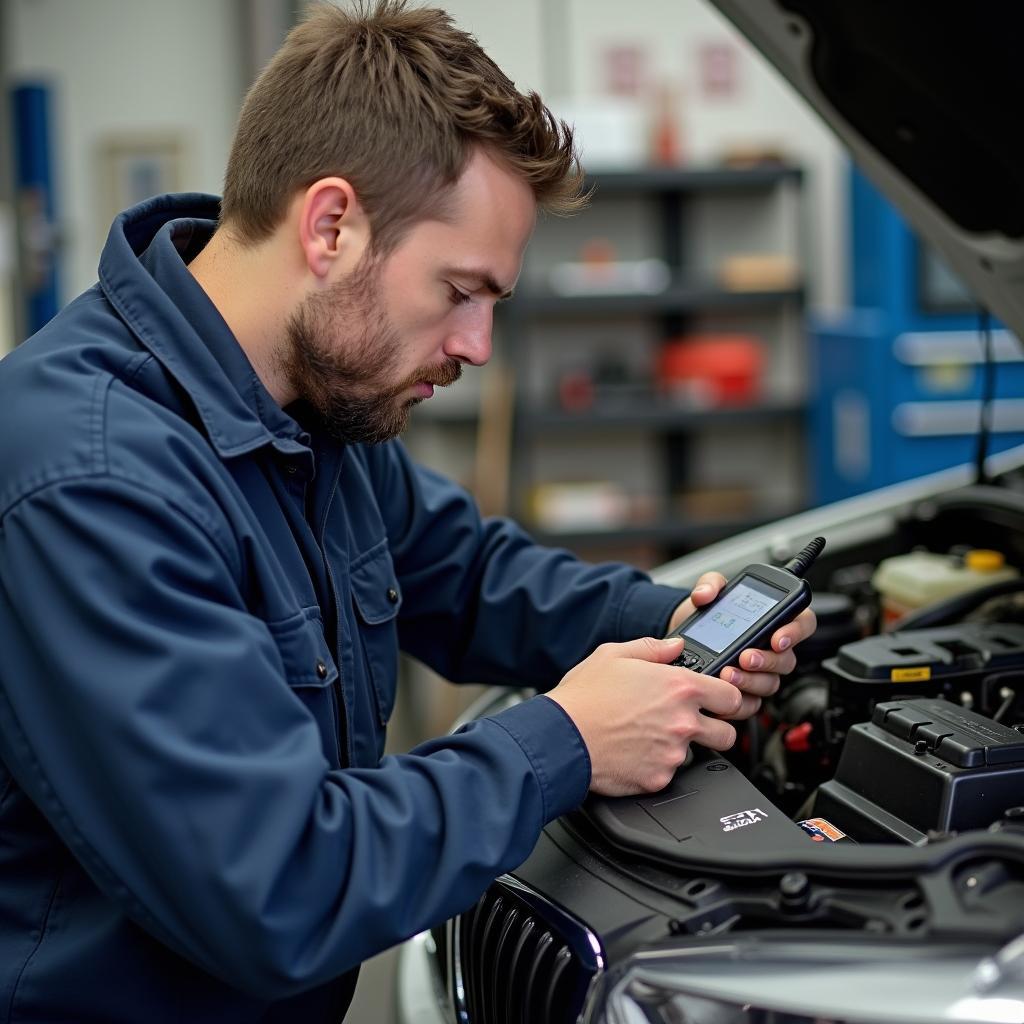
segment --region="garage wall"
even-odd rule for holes
[[[842,183],[846,160],[832,135],[785,82],[706,0],[643,0],[642,4],[611,0],[527,0],[514,5],[478,0],[447,0],[443,4],[463,26],[472,32],[519,86],[539,89],[552,106],[570,109],[579,97],[600,96],[607,91],[604,55],[610,47],[638,46],[650,60],[649,79],[669,84],[680,93],[681,142],[687,159],[697,163],[712,161],[725,147],[746,142],[779,147],[808,169],[806,250],[811,302],[815,306],[835,309],[844,305],[846,272],[846,217]],[[701,94],[698,70],[701,47],[724,42],[736,51],[736,93],[728,100],[712,100]]]
[[[103,139],[113,134],[179,132],[184,140],[187,187],[218,192],[242,89],[238,6],[231,0],[7,0],[2,4],[8,71],[14,81],[41,80],[53,86],[53,132],[56,196],[64,244],[61,291],[65,302],[95,281],[97,257],[109,226],[101,212],[103,187],[98,151]]]
[[[807,264],[811,302],[816,306],[839,307],[845,298],[845,202],[840,190],[846,160],[833,136],[799,96],[726,19],[705,0],[645,0],[636,4],[619,0],[555,0],[569,5],[568,60],[573,95],[600,95],[606,75],[602,57],[609,47],[635,43],[649,55],[651,79],[669,84],[680,93],[681,145],[686,158],[697,164],[711,162],[725,149],[738,144],[755,144],[779,148],[807,169]],[[716,98],[703,93],[699,71],[701,49],[711,44],[721,44],[735,52],[735,93],[729,98]]]
[[[103,189],[97,149],[105,136],[135,132],[180,132],[186,144],[186,187],[218,192],[248,65],[239,0],[6,0],[1,6],[9,71],[15,79],[43,79],[54,85],[56,183],[64,243],[62,291],[65,301],[93,282],[98,251],[108,228],[99,198]],[[705,0],[648,0],[630,5],[619,0],[519,0],[515,5],[483,0],[433,0],[443,4],[521,86],[539,89],[556,108],[585,95],[600,95],[605,89],[602,55],[609,45],[637,44],[650,56],[655,75],[683,88],[683,145],[693,161],[709,160],[724,145],[742,140],[781,144],[809,169],[808,264],[816,275],[810,283],[812,304],[834,308],[843,304],[845,271],[845,229],[840,191],[842,159],[830,135]],[[736,97],[727,103],[698,102],[696,71],[699,46],[724,38],[738,50]],[[285,0],[255,0],[273,5]]]

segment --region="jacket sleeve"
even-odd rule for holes
[[[605,642],[664,635],[673,610],[688,592],[652,583],[644,573],[620,563],[587,564],[565,550],[540,546],[509,518],[482,518],[473,499],[464,489],[412,461],[398,441],[372,450],[368,456],[404,598],[399,627],[402,648],[452,680],[552,688],[566,671]]]
[[[24,499],[5,515],[0,531],[0,757],[101,889],[159,939],[230,984],[265,998],[280,998],[330,979],[397,941],[469,907],[495,876],[525,860],[543,824],[581,802],[588,785],[588,759],[575,728],[555,703],[542,696],[369,770],[330,770],[314,720],[287,684],[284,664],[266,624],[248,612],[239,590],[240,556],[223,524],[132,482],[97,477],[49,485]]]

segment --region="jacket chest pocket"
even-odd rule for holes
[[[324,636],[319,610],[315,608],[308,608],[282,620],[267,625],[276,643],[283,662],[288,685],[314,717],[320,731],[323,753],[332,766],[341,767],[339,747],[337,692],[338,669]]]
[[[359,635],[367,673],[372,685],[380,726],[387,725],[395,703],[398,660],[397,616],[401,605],[401,596],[391,556],[385,540],[355,561],[350,572],[351,591],[359,628]]]

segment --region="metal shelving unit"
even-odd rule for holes
[[[803,175],[803,169],[793,165],[766,163],[761,165],[738,167],[713,167],[688,169],[670,168],[652,168],[623,171],[610,171],[586,177],[586,186],[605,195],[624,192],[665,193],[749,191],[763,190],[785,181],[801,182]]]
[[[735,425],[769,424],[773,422],[797,420],[807,412],[807,404],[801,401],[780,401],[748,406],[706,408],[689,408],[666,402],[659,402],[642,405],[608,405],[580,412],[567,412],[542,408],[532,409],[521,418],[520,431],[524,438],[534,434],[545,436],[560,433],[637,429],[642,430],[683,430]]]
[[[520,318],[539,317],[600,317],[608,314],[623,315],[641,314],[652,315],[682,314],[705,310],[746,310],[770,308],[785,302],[803,303],[803,289],[769,290],[729,290],[707,283],[678,280],[662,291],[654,293],[605,293],[590,295],[562,295],[537,289],[515,294],[514,315]]]
[[[713,314],[734,317],[771,317],[786,311],[800,324],[805,297],[802,281],[786,289],[731,290],[687,262],[687,205],[709,195],[726,203],[735,198],[769,196],[780,186],[800,190],[804,174],[798,166],[769,165],[749,168],[667,169],[604,173],[587,177],[592,193],[591,207],[583,216],[598,222],[603,198],[636,199],[654,206],[656,239],[649,255],[661,257],[672,271],[669,285],[658,293],[604,292],[593,294],[560,294],[540,283],[536,275],[523,274],[526,282],[500,311],[500,329],[514,379],[521,384],[530,372],[529,336],[545,323],[595,325],[614,319],[636,318],[654,322],[663,338],[682,334],[695,317]],[[691,441],[697,433],[745,429],[786,432],[790,438],[800,436],[807,405],[802,397],[768,397],[752,405],[700,408],[649,397],[599,396],[591,408],[576,412],[547,405],[518,387],[511,466],[512,511],[536,537],[548,543],[571,547],[585,555],[613,545],[656,544],[667,558],[798,509],[805,499],[800,493],[784,508],[759,505],[754,515],[721,515],[701,522],[666,516],[613,528],[548,529],[531,520],[531,489],[538,481],[532,467],[539,446],[572,436],[574,444],[592,434],[596,442],[618,433],[651,434],[651,443],[660,447],[670,495],[687,490]]]
[[[717,518],[714,522],[696,523],[670,519],[647,523],[640,523],[617,527],[567,530],[531,530],[531,535],[540,542],[548,545],[575,548],[595,548],[635,544],[680,545],[695,549],[724,535],[733,534],[764,525],[777,517],[769,516]]]

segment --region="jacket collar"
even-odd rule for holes
[[[211,300],[189,272],[181,253],[196,254],[215,228],[219,214],[219,201],[215,196],[196,194],[158,196],[124,212],[114,221],[99,263],[99,282],[106,296],[139,340],[191,397],[213,446],[222,458],[234,457],[268,444],[285,453],[307,452],[308,435],[274,401]]]

